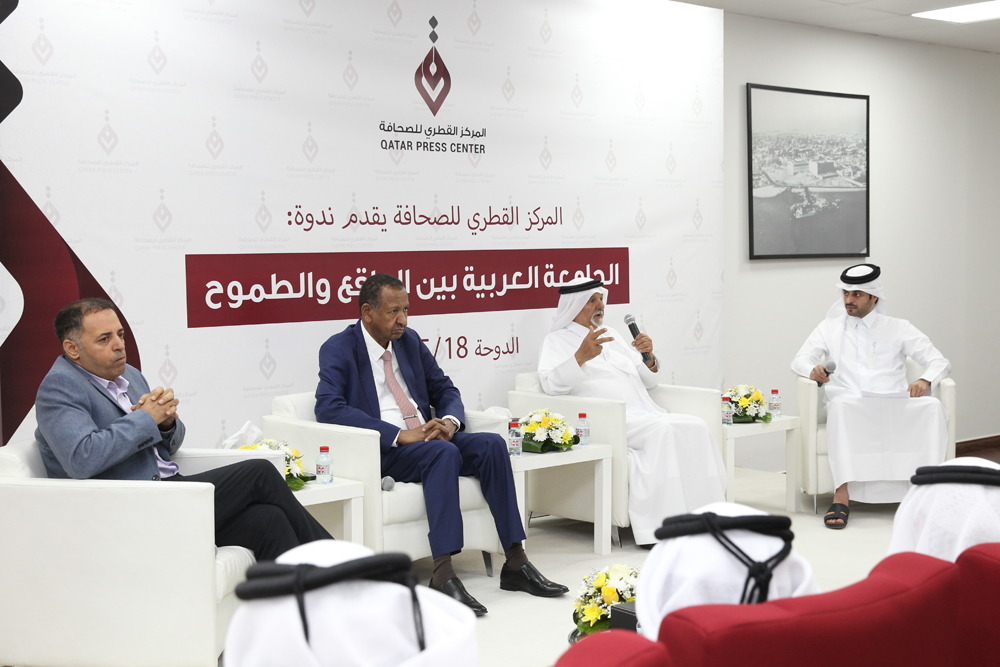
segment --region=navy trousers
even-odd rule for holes
[[[399,445],[381,458],[382,476],[389,476],[400,482],[422,482],[429,527],[429,540],[433,557],[458,553],[463,547],[463,527],[459,499],[458,476],[474,476],[480,480],[481,488],[493,516],[500,541],[505,549],[526,538],[519,514],[508,452],[504,439],[495,433],[455,433],[451,442],[438,440]]]

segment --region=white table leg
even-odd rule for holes
[[[735,440],[732,438],[725,438],[725,463],[727,479],[726,492],[726,502],[735,502],[735,475],[734,452],[734,446]]]
[[[515,472],[513,474],[513,478],[518,509],[521,518],[522,524],[526,537],[528,533],[528,514],[526,502],[525,472]],[[525,546],[527,542],[526,538],[524,542]]]
[[[609,555],[611,550],[611,458],[595,460],[594,507],[595,522],[594,527],[595,553],[602,555]]]
[[[363,498],[359,497],[346,500],[342,503],[344,540],[360,544],[364,544],[363,527]]]
[[[786,512],[797,512],[802,511],[801,500],[800,467],[801,445],[801,428],[794,428],[786,431]]]

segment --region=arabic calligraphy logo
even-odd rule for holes
[[[171,387],[178,376],[178,370],[169,358],[169,345],[165,345],[165,360],[161,365],[158,372],[158,376],[165,387]]]
[[[636,107],[639,112],[641,112],[645,105],[645,99],[640,86],[633,100]]]
[[[692,109],[697,117],[699,116],[702,110],[702,102],[699,94],[697,86],[695,98],[692,104]]]
[[[172,214],[164,202],[164,190],[160,188],[160,202],[156,209],[154,210],[152,218],[156,226],[163,232],[168,228],[172,221]]]
[[[270,379],[277,367],[277,363],[270,353],[269,350],[269,340],[265,338],[265,353],[258,365],[260,371],[267,381]]]
[[[60,213],[56,207],[51,203],[51,190],[50,186],[46,186],[46,201],[41,210],[55,227],[57,225],[61,217]]]
[[[109,110],[105,109],[105,124],[101,131],[97,136],[99,144],[106,154],[110,156],[118,143],[118,136],[111,127],[109,123]]]
[[[226,439],[226,422],[223,418],[221,421],[221,428],[222,432],[219,438],[216,443],[215,448],[219,449],[223,448],[224,443]]]
[[[361,216],[360,212],[356,206],[356,193],[352,192],[352,207],[348,212],[347,217],[349,220],[352,216],[356,218],[360,218]],[[350,225],[351,230],[356,233],[359,225]]]
[[[435,117],[450,91],[451,87],[451,76],[435,46],[432,46],[415,72],[414,79],[417,90]],[[437,40],[438,36],[434,29],[439,24],[433,15],[429,22],[432,28],[429,37],[433,45]],[[439,84],[442,85],[435,98],[430,95],[438,88]]]
[[[672,143],[670,143],[668,151],[668,156],[666,162],[666,166],[668,171],[671,175],[676,167],[676,161],[674,156],[672,152]]]
[[[696,229],[700,229],[700,227],[703,221],[703,217],[699,207],[699,200],[696,200],[696,208],[692,218],[693,223]]]
[[[261,197],[261,204],[255,216],[255,221],[262,232],[266,232],[266,231],[273,219],[271,214],[265,203],[265,192],[262,190]]]
[[[544,19],[539,31],[539,33],[543,41],[543,43],[547,44],[552,35],[552,30],[547,20],[547,8],[544,13]]]
[[[609,141],[609,151],[605,159],[605,164],[609,171],[609,173],[613,173],[617,163],[616,157],[613,151],[613,141]]]
[[[352,52],[348,51],[348,64],[342,75],[342,79],[352,92],[359,79],[358,74],[352,63]]]
[[[39,27],[40,33],[32,45],[32,52],[43,67],[54,53],[54,48],[44,33],[44,19],[39,19]]]
[[[548,171],[547,170],[551,164],[552,160],[552,156],[547,146],[547,135],[545,138],[545,144],[542,151],[539,156],[539,160],[544,170]]]
[[[509,104],[515,93],[515,88],[510,78],[510,68],[508,65],[507,72],[507,78],[502,86],[501,91],[505,98]]]
[[[153,48],[147,56],[147,61],[150,66],[156,75],[159,75],[165,67],[167,63],[167,58],[165,54],[158,43],[158,31],[154,31],[155,39],[154,37],[155,44]]]
[[[677,281],[677,276],[674,270],[673,265],[673,260],[671,256],[670,263],[670,268],[667,274],[666,279],[669,288],[673,289]]]
[[[477,168],[481,160],[482,156],[481,154],[468,154],[468,159],[473,168]]]
[[[482,26],[481,20],[476,10],[476,1],[473,0],[473,10],[466,23],[474,37]]]
[[[213,159],[217,159],[224,147],[224,143],[221,137],[216,130],[216,121],[214,115],[212,118],[212,130],[205,143],[206,147]]]
[[[260,43],[259,40],[256,44],[257,55],[251,63],[250,70],[253,75],[259,83],[262,83],[268,73],[269,69],[266,63],[260,54]]]
[[[639,202],[639,208],[637,213],[635,217],[635,222],[641,231],[647,220],[647,218],[642,208],[642,201],[640,197]]]
[[[579,76],[577,73],[576,78],[576,82],[571,92],[571,99],[575,106],[579,108],[583,98],[582,90],[579,85]]]
[[[584,215],[580,207],[580,200],[578,196],[577,201],[577,207],[572,218],[574,225],[577,229],[579,231],[582,227],[584,223]]]
[[[319,146],[311,134],[311,122],[307,123],[308,130],[308,134],[306,139],[303,143],[301,148],[303,153],[311,164],[319,152]]]
[[[700,321],[700,311],[696,313],[696,325],[693,332],[697,342],[700,340],[704,333],[704,329]]]
[[[108,294],[112,301],[120,308],[122,308],[124,303],[124,297],[115,284],[115,271],[110,271],[110,279],[111,285]]]
[[[387,15],[394,28],[397,26],[402,17],[402,12],[401,8],[396,0],[393,0],[387,10]]]
[[[307,17],[310,16],[316,5],[315,0],[299,0],[299,5],[304,12]]]

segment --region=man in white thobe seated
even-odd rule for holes
[[[538,369],[540,383],[546,393],[623,400],[626,404],[626,440],[629,451],[629,517],[636,544],[651,545],[656,542],[654,534],[664,517],[685,513],[708,503],[725,500],[726,474],[720,451],[706,423],[697,417],[666,412],[649,397],[647,389],[656,385],[659,367],[650,337],[641,333],[631,343],[612,328],[603,326],[606,291],[601,281],[578,277],[562,287],[551,331],[543,341]],[[649,353],[650,361],[642,362],[642,352]]]
[[[670,613],[685,607],[709,604],[749,604],[820,593],[809,562],[791,547],[793,536],[789,517],[771,515],[743,505],[723,502],[701,507],[691,514],[666,519],[655,535],[663,541],[656,545],[642,567],[636,590],[635,605],[640,634],[656,642],[663,618]]]
[[[849,499],[869,503],[901,502],[910,485],[909,480],[918,467],[940,464],[944,460],[947,444],[947,420],[941,402],[926,394],[950,373],[950,363],[932,344],[928,337],[906,320],[887,316],[879,266],[860,264],[845,269],[838,284],[842,294],[791,361],[792,371],[826,386],[828,454],[835,488],[834,500],[823,520],[828,528],[841,529],[847,525]],[[907,385],[905,360],[907,356],[926,369],[920,379]],[[820,361],[823,356],[837,365],[831,374]]]
[[[400,553],[376,554],[366,547],[345,541],[317,540],[292,549],[279,556],[275,562],[258,563],[247,571],[248,580],[237,586],[236,595],[243,601],[233,616],[226,638],[224,660],[226,667],[272,667],[283,665],[303,667],[475,667],[480,664],[476,634],[476,616],[469,608],[446,595],[423,586],[417,586],[408,556]]]
[[[911,551],[954,562],[963,551],[978,544],[1000,542],[1000,464],[976,457],[962,457],[946,461],[941,466],[921,467],[911,479],[913,485],[901,503],[894,518],[892,538],[888,554]]]

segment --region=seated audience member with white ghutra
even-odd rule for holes
[[[297,547],[280,556],[276,562],[259,563],[247,571],[248,580],[237,587],[236,594],[243,602],[233,617],[226,640],[224,659],[226,667],[273,667],[277,665],[295,665],[299,667],[474,667],[479,664],[475,614],[466,606],[441,593],[417,584],[409,557],[401,553],[376,554],[362,545],[342,541],[322,540]]]
[[[663,617],[683,607],[710,604],[749,604],[819,593],[810,564],[791,547],[793,535],[789,517],[771,515],[740,504],[723,502],[710,504],[690,514],[666,518],[654,534],[660,540],[642,566],[636,593],[636,611],[640,634],[657,641]]]
[[[894,519],[893,534],[888,553],[912,551],[954,562],[963,551],[978,544],[1000,542],[1000,464],[976,457],[963,457],[947,461],[939,466],[920,467],[911,479],[913,486],[901,503]]]
[[[951,365],[924,334],[906,320],[887,316],[880,268],[872,264],[859,264],[844,270],[837,285],[843,293],[794,357],[790,366],[795,373],[824,385],[827,405],[827,446],[835,491],[834,500],[823,520],[828,528],[840,529],[847,525],[850,499],[868,503],[900,502],[909,488],[909,478],[919,466],[937,465],[944,460],[947,446],[947,419],[941,402],[926,394],[948,375]],[[905,362],[907,355],[926,369],[921,378],[907,385]],[[836,364],[836,371],[829,374],[820,361],[823,356]]]
[[[637,545],[655,544],[654,532],[664,516],[677,515],[725,498],[726,474],[720,451],[706,423],[695,416],[669,413],[650,398],[647,389],[657,385],[659,365],[650,337],[642,332],[631,342],[603,322],[607,292],[601,281],[580,277],[559,288],[559,302],[550,332],[543,341],[538,366],[539,383],[547,394],[625,400],[626,438],[629,455],[629,518]],[[644,363],[641,353],[649,353],[649,360]]]

